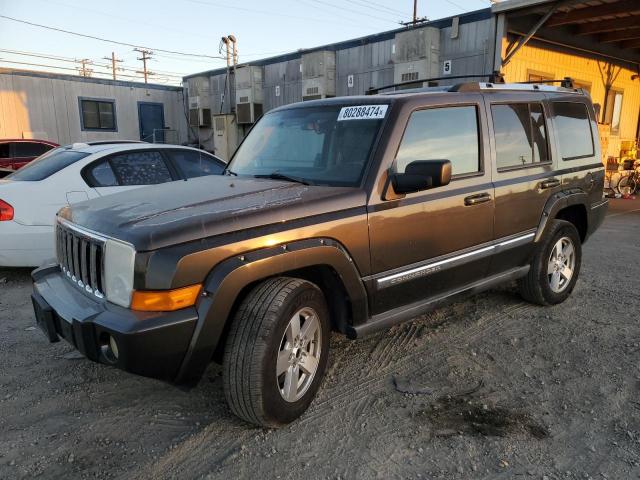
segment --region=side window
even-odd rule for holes
[[[4,158],[8,158],[11,156],[10,153],[10,144],[8,143],[0,143],[0,159]]]
[[[560,152],[563,160],[570,160],[593,156],[595,153],[590,121],[586,105],[581,103],[563,102],[554,102],[553,106],[555,117],[555,123],[560,146]]]
[[[110,162],[116,177],[121,185],[148,185],[169,182],[173,180],[161,154],[157,151],[137,151],[114,156],[110,158]]]
[[[182,171],[186,178],[193,178],[202,176],[220,174],[224,170],[224,165],[206,153],[186,150],[172,150],[167,152],[180,170]]]
[[[53,148],[47,145],[35,142],[17,142],[13,144],[14,146],[14,157],[37,157],[49,150],[49,149]]]
[[[107,160],[103,160],[91,166],[88,171],[88,174],[90,181],[92,187],[106,187],[117,186],[118,182],[114,172]]]
[[[521,103],[517,104],[492,105],[491,109],[494,128],[496,155],[496,162],[498,170],[516,167],[529,166],[548,161],[547,139],[545,121],[542,105],[538,103]]]
[[[480,164],[477,108],[474,106],[431,108],[412,113],[396,156],[396,170],[400,173],[404,172],[407,165],[413,161],[424,160],[450,160],[452,164],[452,174],[457,175],[480,172]]]
[[[79,98],[82,130],[95,130],[116,131],[115,101],[111,100],[96,100]]]

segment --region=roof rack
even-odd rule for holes
[[[573,79],[569,77],[559,80],[545,80],[538,82],[523,82],[505,83],[502,74],[495,72],[490,74],[455,76],[440,77],[389,85],[377,88],[370,88],[366,95],[376,94],[381,90],[390,88],[414,85],[427,82],[428,86],[401,89],[388,92],[382,92],[381,95],[394,95],[410,93],[431,92],[475,92],[496,90],[505,91],[534,91],[568,93],[583,93],[583,90],[574,86]],[[466,78],[472,78],[474,77],[489,77],[489,82],[463,82],[448,86],[438,86],[437,80],[446,80]],[[551,85],[558,82],[559,86]]]

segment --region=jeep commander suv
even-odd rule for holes
[[[467,83],[454,86],[400,91],[392,94],[318,100],[281,107],[264,115],[237,150],[224,175],[149,187],[65,207],[57,214],[57,264],[33,271],[36,320],[52,342],[65,338],[89,359],[136,373],[192,386],[213,359],[223,363],[225,395],[233,413],[263,427],[285,425],[304,413],[318,390],[327,365],[332,329],[355,339],[412,318],[457,295],[481,290],[516,279],[523,298],[545,306],[564,301],[574,288],[581,266],[581,246],[601,223],[606,212],[598,132],[591,100],[582,90],[544,86]]]

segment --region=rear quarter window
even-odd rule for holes
[[[553,102],[554,117],[556,133],[559,140],[560,153],[563,160],[571,160],[584,158],[594,156],[595,152],[591,126],[591,122],[586,105],[582,103],[570,102]]]

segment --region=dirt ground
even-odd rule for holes
[[[49,344],[34,325],[29,296],[31,288],[27,270],[0,270],[0,478],[297,478],[550,479],[640,479],[640,201],[614,201],[604,225],[585,246],[582,274],[573,295],[562,305],[545,309],[522,302],[511,284],[452,305],[357,343],[334,335],[328,376],[310,410],[298,421],[282,430],[267,431],[249,426],[231,415],[223,397],[220,368],[212,364],[198,387],[187,393],[161,382],[128,374],[81,358],[66,343]]]

